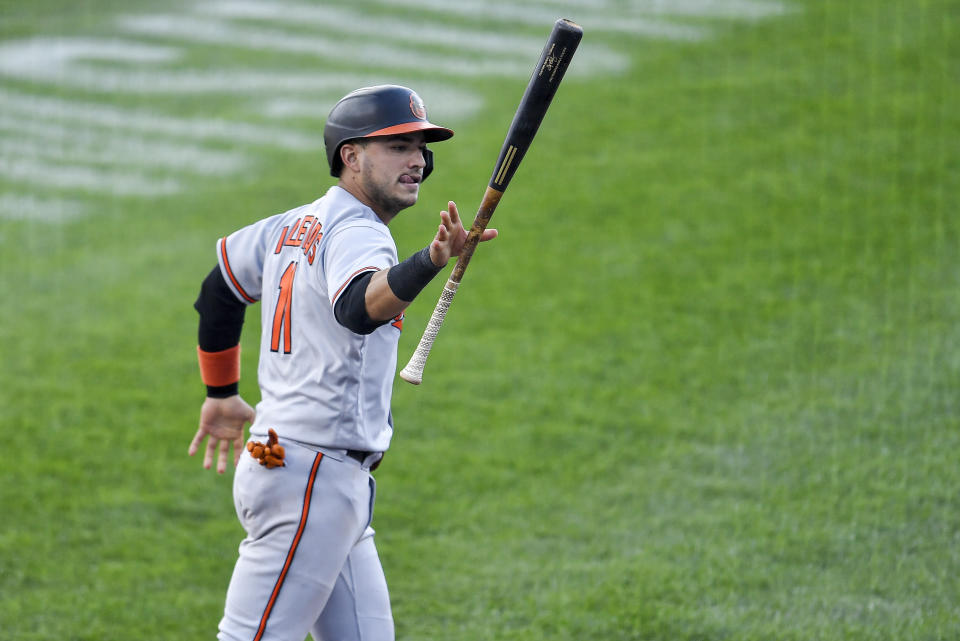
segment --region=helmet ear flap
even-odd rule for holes
[[[422,152],[424,157],[425,165],[422,174],[421,182],[425,180],[429,175],[432,171],[434,166],[433,157],[433,152],[428,148],[424,148]]]

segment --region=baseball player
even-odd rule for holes
[[[218,473],[225,471],[231,445],[236,468],[233,489],[236,512],[246,532],[227,592],[219,640],[303,640],[309,632],[316,641],[377,641],[394,639],[390,600],[371,525],[375,493],[374,471],[389,446],[393,430],[390,403],[404,309],[461,248],[467,236],[453,201],[440,215],[440,224],[430,244],[401,262],[387,224],[402,210],[417,203],[420,185],[433,169],[433,156],[426,144],[451,138],[454,131],[429,122],[421,98],[411,89],[392,84],[354,90],[334,106],[323,128],[329,171],[339,182],[314,202],[247,226],[217,241],[218,264],[205,279],[195,306],[200,315],[198,350],[201,376],[208,389],[196,434],[187,450],[192,457],[207,437],[203,466],[209,470],[216,452]],[[262,322],[258,374],[262,399],[255,411],[238,395],[240,338],[246,305],[260,301]],[[250,439],[244,448],[243,427],[250,422]],[[493,239],[498,233],[491,228],[480,240]]]

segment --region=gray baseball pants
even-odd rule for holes
[[[370,525],[375,497],[375,482],[366,465],[335,451],[320,452],[283,439],[279,440],[286,450],[286,467],[264,468],[244,450],[234,478],[234,498],[237,515],[247,534],[239,549],[239,555],[227,593],[224,615],[219,626],[219,641],[303,641],[309,632],[315,641],[394,641],[394,628],[387,586]]]

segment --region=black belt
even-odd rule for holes
[[[375,452],[368,451],[352,450],[347,450],[346,455],[356,460],[362,464],[367,458],[369,456]]]

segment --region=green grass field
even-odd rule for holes
[[[380,1],[370,15],[513,37],[534,47],[491,56],[531,69],[551,22],[499,20],[495,11],[524,8],[573,17],[587,33],[572,70],[493,220],[502,237],[478,250],[433,351],[423,386],[395,385],[393,446],[378,476],[376,527],[400,640],[924,641],[960,639],[960,4],[954,0],[792,0],[782,3],[677,1],[677,15],[650,14],[687,35],[644,37],[617,32],[610,16],[644,16],[643,8],[671,3],[499,4],[486,16]],[[0,640],[213,639],[242,531],[233,512],[230,474],[219,477],[185,455],[203,397],[195,360],[196,318],[192,305],[220,234],[316,198],[330,185],[322,150],[322,120],[342,87],[304,89],[304,79],[341,75],[345,83],[395,80],[445,95],[430,117],[457,130],[455,139],[436,147],[438,167],[416,206],[390,225],[403,257],[425,245],[448,198],[473,215],[527,78],[521,73],[458,75],[267,47],[227,45],[130,18],[160,11],[144,2],[0,2],[0,422],[6,435],[0,482]],[[408,311],[399,359],[406,363],[443,285],[439,277]],[[230,25],[316,37],[311,26],[238,15],[244,3],[214,3]],[[245,325],[243,395],[256,402],[257,308]],[[421,50],[439,65],[453,49],[425,35]],[[91,43],[130,42],[121,59],[90,53]],[[710,14],[709,7],[780,9],[744,17]],[[88,48],[65,62],[50,53],[58,41]],[[246,88],[205,89],[223,72]],[[348,48],[382,43],[373,35],[353,33]],[[194,16],[186,2],[161,11]]]

